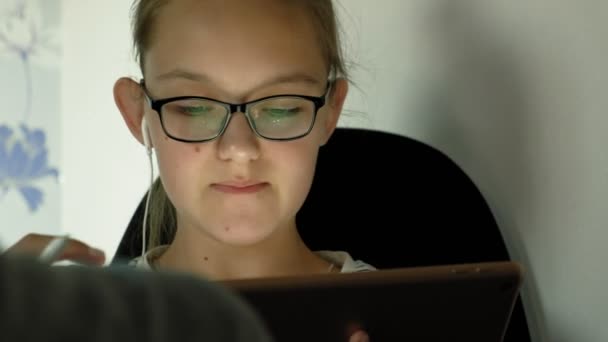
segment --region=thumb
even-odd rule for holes
[[[365,331],[359,330],[350,336],[349,341],[350,342],[369,342],[370,340],[369,336]]]

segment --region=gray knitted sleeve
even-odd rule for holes
[[[52,267],[29,260],[0,257],[0,341],[39,342],[53,341],[130,342],[204,341],[215,342],[262,342],[271,341],[270,335],[260,319],[244,301],[215,284],[188,275],[139,271],[131,267],[94,268],[75,266]]]

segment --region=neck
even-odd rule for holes
[[[157,267],[197,274],[212,280],[222,280],[271,277],[323,273],[329,270],[330,264],[311,251],[305,244],[297,231],[295,222],[290,222],[274,231],[268,238],[253,245],[241,246],[229,245],[215,239],[201,229],[182,225],[177,230],[174,240],[167,250],[158,260]]]

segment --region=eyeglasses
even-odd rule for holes
[[[319,109],[324,106],[332,82],[328,82],[324,95],[319,97],[298,95],[275,95],[240,104],[228,103],[205,97],[189,96],[174,97],[154,100],[149,94],[142,79],[140,84],[152,109],[159,114],[161,125],[166,135],[175,140],[190,143],[206,142],[214,139],[222,135],[229,123],[233,114],[239,112],[244,114],[251,128],[257,136],[271,140],[284,141],[297,139],[306,136],[312,130]]]

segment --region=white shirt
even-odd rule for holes
[[[354,260],[347,252],[341,251],[317,251],[316,254],[327,261],[339,267],[340,267],[341,273],[349,273],[371,271],[375,271],[376,268],[360,260]],[[151,262],[163,254],[169,246],[167,245],[163,245],[154,248],[145,253],[144,257],[138,257],[132,260],[129,264],[141,269],[145,269],[152,270]]]

